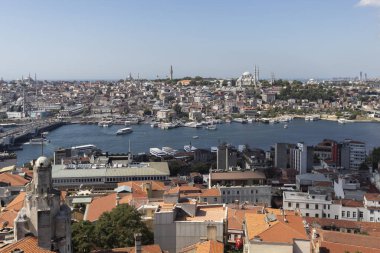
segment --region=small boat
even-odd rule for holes
[[[25,143],[26,144],[36,144],[40,145],[42,144],[46,144],[50,142],[48,139],[44,138],[34,138],[30,139],[30,141]]]
[[[196,139],[200,138],[198,137],[200,136],[194,136],[191,138]]]
[[[185,145],[184,148],[185,151],[188,152],[195,152],[193,151],[197,150],[197,148],[191,145]]]
[[[343,124],[347,123],[347,120],[343,118],[339,118],[341,119],[338,119],[338,123]]]
[[[153,128],[154,128],[158,127],[158,123],[157,122],[153,122],[153,124],[152,122],[150,126]]]
[[[284,129],[287,129],[288,127],[288,125],[286,123],[284,126]]]
[[[205,127],[207,130],[217,130],[217,129],[216,125],[209,125]]]
[[[41,136],[46,136],[50,133],[47,131],[40,133],[43,135]]]
[[[117,130],[116,135],[122,135],[126,134],[131,133],[133,132],[132,128],[124,128]]]

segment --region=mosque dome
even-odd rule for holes
[[[251,73],[247,71],[248,72],[245,72],[244,71],[243,76],[245,76],[251,75]]]
[[[51,165],[50,159],[49,159],[46,157],[42,156],[38,158],[36,162],[36,164],[39,168],[41,166],[43,167],[47,167]]]

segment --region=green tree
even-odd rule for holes
[[[120,204],[110,212],[106,212],[102,214],[97,222],[93,223],[86,221],[77,222],[72,225],[72,233],[73,237],[72,239],[74,250],[74,252],[83,252],[85,253],[90,252],[95,249],[108,249],[124,247],[130,247],[134,245],[134,233],[142,233],[142,244],[153,244],[153,234],[142,220],[141,215],[134,207],[127,204]]]
[[[72,240],[74,251],[75,252],[82,252],[86,253],[91,251],[95,246],[94,229],[95,227],[91,222],[87,221],[79,221],[81,222],[74,223],[72,226]]]
[[[129,247],[134,245],[134,233],[142,233],[142,244],[149,244],[153,243],[153,234],[147,227],[141,218],[141,214],[133,207],[129,205],[125,204],[119,205],[110,212],[106,212],[101,215],[95,226],[94,232],[97,244],[100,248],[108,249],[124,247]]]

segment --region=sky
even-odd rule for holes
[[[130,72],[134,78],[139,74],[140,78],[164,78],[169,75],[170,65],[173,65],[174,77],[195,76],[226,78],[236,78],[246,71],[253,72],[256,64],[260,69],[260,78],[269,78],[272,72],[278,78],[322,78],[358,76],[361,70],[370,77],[380,77],[380,0],[190,0],[64,0],[0,0],[0,76],[7,80],[20,78],[29,74],[37,73],[38,79],[50,80],[59,79],[116,79],[125,78]]]

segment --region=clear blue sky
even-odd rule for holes
[[[309,78],[345,76],[358,76],[360,71],[367,72],[369,77],[380,76],[380,0],[205,0],[179,1],[161,0],[86,0],[32,0],[1,0],[0,5],[0,76],[8,80],[35,73],[42,79],[116,79],[125,77],[130,72],[136,77],[138,72],[143,78],[167,77],[171,63],[174,69],[174,77],[192,76],[237,77],[244,71],[253,71],[254,64],[259,64],[262,78],[269,77],[271,72],[275,72],[276,78]]]

